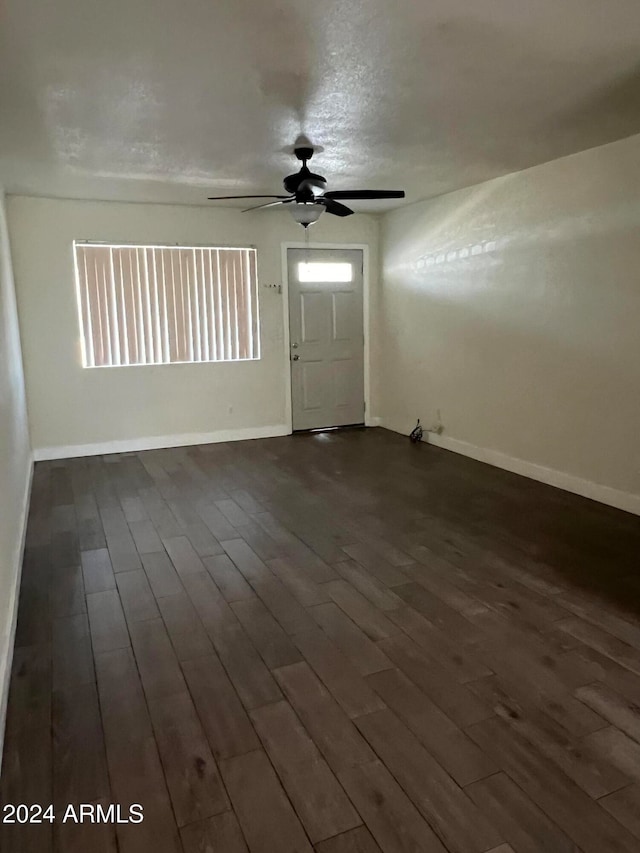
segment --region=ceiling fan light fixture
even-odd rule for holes
[[[317,221],[322,213],[324,209],[322,205],[311,202],[299,202],[287,206],[296,222],[300,224],[305,228]]]

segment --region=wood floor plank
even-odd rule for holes
[[[470,595],[450,581],[452,566],[422,545],[418,545],[410,550],[411,555],[418,561],[403,569],[408,576],[443,601],[452,608],[464,615],[473,615],[487,610],[486,604]]]
[[[54,849],[71,853],[84,853],[88,850],[97,853],[118,853],[115,827],[112,823],[92,822],[86,818],[80,822],[76,822],[71,819],[64,823],[60,821],[54,825]],[[107,800],[99,800],[95,802],[86,804],[94,807],[101,806],[104,814],[108,814],[109,804]],[[76,814],[80,811],[76,809]]]
[[[239,822],[252,853],[304,853],[312,853],[312,847],[289,801],[284,792],[268,759],[261,749],[221,762],[221,771]]]
[[[197,508],[199,515],[214,537],[220,542],[233,539],[238,535],[236,530],[222,514],[216,506],[208,503],[198,503]]]
[[[474,619],[482,622],[487,629],[482,638],[478,640],[479,653],[484,660],[490,661],[493,669],[515,698],[519,698],[525,705],[531,702],[543,705],[546,712],[564,726],[578,735],[586,734],[605,725],[602,718],[573,695],[575,685],[560,656],[556,660],[551,649],[547,649],[538,639],[541,635],[531,636],[512,622],[497,615],[482,614]],[[583,683],[584,673],[580,673],[577,683]]]
[[[143,490],[140,495],[155,529],[161,539],[166,538],[184,535],[184,529],[178,522],[168,506],[157,491],[151,489],[146,494]]]
[[[248,582],[252,583],[268,582],[272,580],[274,576],[268,567],[258,556],[243,539],[236,538],[221,541],[221,544],[232,561]]]
[[[223,664],[245,708],[252,709],[282,699],[282,694],[274,678],[240,625],[236,624],[223,632],[216,634],[213,638],[215,649]]]
[[[338,703],[351,718],[383,708],[383,703],[349,661],[318,628],[297,634],[292,637],[294,643],[320,679],[324,683]]]
[[[110,788],[96,685],[92,683],[76,687],[67,687],[54,691],[52,713],[53,749],[53,801],[57,811],[65,809],[68,804],[78,804],[103,798],[110,801]]]
[[[52,619],[86,613],[85,591],[83,574],[81,566],[74,565],[57,570],[51,586],[50,606]]]
[[[396,668],[368,676],[367,681],[385,702],[402,720],[459,785],[465,785],[496,772],[497,767],[487,754],[480,749],[421,691]]]
[[[117,590],[108,590],[104,592],[94,593],[87,596],[87,606],[91,635],[91,642],[95,653],[126,647],[130,644],[129,635],[119,596]]]
[[[77,564],[80,560],[79,546],[75,530],[52,532],[50,555],[50,566],[53,570],[73,564]]]
[[[232,684],[218,658],[213,654],[208,657],[202,657],[184,662],[182,668],[211,749],[216,760],[233,757],[257,749],[260,745],[257,736]]]
[[[472,683],[472,689],[488,703],[498,716],[507,721],[514,730],[518,732],[537,750],[552,761],[589,795],[596,799],[630,784],[630,779],[606,761],[599,760],[594,753],[584,750],[581,740],[559,724],[542,709],[522,705],[509,694],[495,676]]]
[[[188,575],[202,573],[206,570],[200,558],[193,547],[189,539],[185,536],[179,536],[164,539],[164,544],[168,554],[179,576],[183,578]]]
[[[389,563],[379,554],[362,543],[345,545],[342,550],[357,563],[361,565],[368,570],[381,582],[387,587],[395,587],[407,583],[409,579],[399,568],[393,566]]]
[[[185,691],[150,701],[149,708],[156,738],[178,826],[183,826],[228,810],[229,802],[216,765],[189,694]]]
[[[638,743],[640,743],[640,710],[634,702],[628,700],[605,685],[598,683],[579,688],[575,691],[575,695],[598,714]]]
[[[78,538],[78,544],[81,551],[88,550],[94,550],[106,547],[106,541],[95,498],[91,495],[80,503],[76,502],[76,530]]]
[[[94,681],[94,669],[88,619],[85,613],[54,619],[52,627],[53,687],[58,688],[87,684]]]
[[[49,550],[45,545],[36,549],[32,548],[25,551],[24,561],[18,608],[18,622],[16,627],[15,644],[19,646],[29,646],[48,642],[50,638],[51,604],[50,588],[52,570],[49,557]],[[80,560],[74,558],[65,565],[76,565]],[[65,568],[64,564],[57,568]]]
[[[305,607],[328,602],[331,600],[324,586],[314,582],[305,571],[296,565],[291,558],[284,558],[280,557],[268,561],[267,564],[270,569],[290,591],[295,598]]]
[[[160,615],[146,575],[143,569],[117,574],[117,587],[124,612],[128,623],[156,618]]]
[[[383,851],[392,851],[401,853],[446,853],[446,849],[430,827],[420,814],[382,763],[377,760],[369,763],[357,765],[342,770],[339,774],[339,779],[372,834]]]
[[[400,670],[417,686],[446,714],[458,725],[463,727],[491,716],[493,712],[489,706],[478,698],[467,685],[460,683],[450,670],[442,666],[427,653],[426,649],[417,645],[409,636],[402,634],[379,642],[379,646],[396,667]]]
[[[223,853],[248,853],[248,849],[236,818],[233,812],[225,812],[202,821],[196,822],[182,828],[181,835],[184,853],[203,853],[219,851]]]
[[[272,539],[266,531],[256,523],[253,522],[236,527],[236,534],[245,540],[256,554],[264,561],[286,555],[287,551],[285,547]]]
[[[96,654],[96,669],[102,719],[105,732],[109,735],[114,734],[120,737],[126,735],[134,739],[147,737],[152,734],[151,724],[135,659],[131,647]]]
[[[359,827],[315,845],[315,850],[319,853],[381,853],[380,849],[369,832],[365,827]]]
[[[312,842],[317,842],[358,826],[361,822],[340,785],[301,724],[288,702],[282,701],[251,711],[251,718],[267,752],[298,815]]]
[[[366,635],[373,641],[382,640],[400,633],[400,629],[373,605],[359,592],[344,580],[330,581],[322,586],[332,601],[341,608]]]
[[[571,780],[544,758],[502,720],[495,718],[468,727],[467,732],[494,760],[547,816],[552,820],[586,853],[599,853],[603,850],[633,851],[637,844],[631,835]]]
[[[86,593],[90,593],[99,592],[115,588],[115,579],[108,550],[105,548],[95,550],[82,552],[81,557],[84,585]]]
[[[301,662],[277,669],[274,673],[281,688],[331,768],[335,771],[344,766],[372,761],[376,757],[351,720],[345,713],[306,662]]]
[[[558,623],[558,627],[617,663],[640,676],[640,652],[628,644],[597,626],[577,618],[571,618]]]
[[[53,802],[53,753],[51,720],[47,720],[46,724],[34,727],[15,727],[5,734],[2,765],[2,776],[0,780],[1,804],[37,803],[48,804]],[[23,853],[26,849],[47,853],[53,850],[53,829],[48,823],[23,825],[4,823],[0,823],[0,849],[5,853]]]
[[[253,494],[248,489],[238,489],[230,492],[230,496],[235,502],[239,506],[247,513],[252,514],[258,513],[263,511],[263,507]]]
[[[471,648],[465,645],[464,631],[457,642],[453,641],[422,615],[411,607],[406,606],[394,610],[387,613],[390,619],[443,666],[450,670],[456,677],[460,683],[464,683],[493,674],[493,670],[486,664],[482,662]]]
[[[215,505],[227,520],[235,527],[245,524],[250,523],[251,519],[241,507],[232,499],[216,500]]]
[[[626,776],[640,783],[640,745],[614,726],[609,726],[588,735],[582,739],[582,745],[599,759],[603,759],[618,769]]]
[[[121,853],[179,853],[180,843],[156,743],[135,660],[131,648],[98,654],[96,661],[102,715],[113,801],[123,803],[140,803],[145,811],[142,824],[118,826],[118,839]]]
[[[155,597],[158,599],[164,596],[176,594],[183,592],[183,587],[173,565],[165,552],[160,553],[141,554],[144,569]]]
[[[212,654],[213,646],[191,601],[185,592],[158,598],[158,605],[176,655],[180,662]]]
[[[375,607],[383,611],[396,609],[404,605],[403,600],[390,590],[383,583],[353,560],[348,559],[334,564],[334,568],[343,579],[349,583],[350,587],[357,591],[363,596]]]
[[[234,614],[208,573],[204,571],[183,576],[182,583],[207,633],[211,639],[228,630],[234,630],[238,623]]]
[[[162,619],[157,619],[131,624],[130,633],[135,656],[147,699],[152,700],[184,691],[185,683],[174,651]]]
[[[255,596],[251,599],[232,603],[231,607],[267,666],[272,669],[303,660],[301,655],[282,628],[276,621],[260,599]]]
[[[554,853],[575,853],[575,845],[525,794],[505,773],[498,773],[465,787],[465,791],[482,813],[513,846],[520,853],[538,853],[542,850],[554,851]]]
[[[224,550],[218,540],[201,520],[184,526],[184,533],[197,553],[200,558],[223,554]]]
[[[505,840],[505,836],[490,824],[480,811],[396,715],[387,709],[357,718],[355,722],[382,761],[451,853],[480,853]]]
[[[561,603],[564,607],[583,620],[592,623],[622,641],[640,651],[640,625],[626,614],[627,618],[608,609],[603,610],[598,596],[590,596],[583,593],[579,593],[575,590],[561,591],[554,600]]]
[[[129,527],[138,552],[141,555],[152,553],[164,552],[164,548],[163,544],[151,520],[149,518],[129,523]]]
[[[411,582],[395,588],[394,592],[410,607],[415,611],[424,616],[428,624],[447,633],[457,634],[460,638],[464,638],[466,632],[470,630],[468,622],[442,599],[432,593],[419,583]]]
[[[101,509],[101,516],[112,566],[114,572],[127,571],[140,568],[140,559],[124,515],[119,508]]]
[[[252,582],[254,590],[289,636],[308,629],[315,624],[310,615],[275,576],[270,581]]]
[[[636,784],[619,791],[611,794],[599,800],[599,804],[620,823],[628,829],[636,838],[640,840],[640,785]]]
[[[255,597],[255,593],[239,571],[228,555],[224,554],[210,557],[203,560],[205,566],[226,601],[230,602],[239,601]]]
[[[27,730],[50,727],[51,715],[52,653],[50,644],[42,644],[34,646],[18,647],[13,650],[13,663],[9,687],[5,734],[20,730]]]
[[[368,675],[386,669],[392,668],[393,664],[379,647],[375,645],[335,603],[328,603],[308,608],[317,623],[342,653],[350,660],[352,664],[361,675]]]
[[[125,518],[129,524],[134,523],[138,523],[148,519],[148,514],[140,497],[136,495],[122,496],[120,501]]]
[[[591,677],[589,683],[596,681],[602,682],[615,691],[640,706],[640,676],[625,668],[591,648],[580,643],[579,647],[571,650],[572,654],[579,656],[580,660],[591,667]]]

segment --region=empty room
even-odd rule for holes
[[[2,853],[632,853],[640,851],[640,7],[637,0],[351,2],[300,0],[115,0],[109,2],[5,0],[0,9],[0,845]]]

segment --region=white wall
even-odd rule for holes
[[[446,430],[437,444],[636,512],[640,512],[640,140],[637,136],[390,213],[383,220],[383,263],[379,325],[384,350],[381,410],[384,425],[403,433],[411,431],[417,417],[430,425],[439,409]]]
[[[32,443],[37,458],[90,452],[108,441],[114,447],[147,446],[168,436],[171,444],[205,439],[209,436],[252,436],[287,432],[286,394],[288,369],[284,348],[283,296],[264,285],[282,282],[281,243],[303,240],[303,231],[284,210],[243,214],[235,209],[62,200],[11,196],[9,203],[10,228],[22,335]],[[256,362],[91,369],[81,366],[72,248],[73,239],[134,242],[257,246],[261,327],[262,359]],[[377,290],[379,223],[375,217],[359,215],[343,220],[325,214],[309,231],[312,242],[366,243],[370,245],[373,299]]]
[[[11,261],[5,215],[4,194],[0,188],[0,751],[1,755],[7,694],[7,683],[10,671],[19,577],[31,470],[31,452],[29,443],[22,363]]]

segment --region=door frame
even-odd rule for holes
[[[282,287],[284,334],[285,400],[285,422],[291,435],[293,431],[292,396],[292,386],[290,356],[290,329],[288,259],[288,249],[296,249],[357,250],[362,251],[363,267],[363,317],[364,351],[363,365],[364,371],[365,426],[377,426],[377,419],[372,417],[370,395],[370,270],[369,245],[364,243],[308,242],[299,241],[291,242],[281,242]]]

